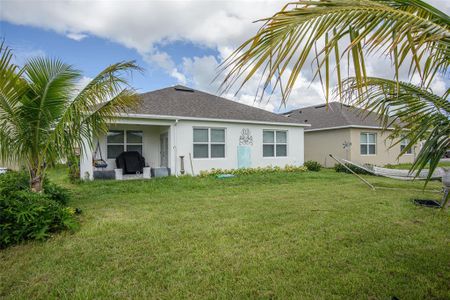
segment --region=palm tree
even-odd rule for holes
[[[439,99],[439,103],[448,103],[449,90],[441,98],[431,93],[429,89],[434,78],[438,74],[444,77],[448,74],[450,62],[450,18],[443,12],[420,0],[302,0],[286,4],[281,11],[266,19],[257,34],[238,47],[223,63],[220,72],[227,72],[221,87],[224,92],[238,84],[237,92],[253,77],[260,73],[261,79],[261,86],[257,94],[261,99],[267,93],[271,94],[277,89],[281,90],[282,103],[285,104],[299,76],[300,72],[310,65],[314,67],[314,79],[318,77],[325,89],[326,100],[328,101],[330,86],[330,75],[334,75],[337,80],[337,94],[342,100],[345,94],[359,95],[351,98],[355,104],[362,104],[385,114],[398,114],[396,119],[401,119],[409,113],[414,113],[417,123],[407,121],[402,124],[403,130],[410,128],[419,132],[410,141],[427,140],[426,145],[434,145],[440,148],[426,147],[421,150],[413,167],[418,171],[425,167],[427,161],[431,160],[431,172],[435,168],[440,158],[439,156],[449,145],[448,137],[430,134],[441,130],[446,123],[441,124],[441,113],[446,109],[434,107],[435,103],[429,99]],[[389,57],[394,71],[392,81],[371,78],[367,75],[365,61],[369,57],[377,54]],[[419,85],[414,87],[400,82],[400,71],[405,68],[409,68],[409,76],[418,75],[420,79]],[[355,71],[351,81],[343,81],[342,69],[348,64],[346,77],[350,76],[350,66]],[[438,112],[431,120],[427,112],[431,110]],[[409,95],[414,99],[416,105],[408,104]],[[389,95],[384,95],[386,85],[389,85]],[[384,103],[381,96],[387,96]],[[413,126],[421,123],[424,127]],[[312,56],[312,64],[307,63]],[[439,106],[448,108],[448,104]],[[360,99],[370,96],[375,98]]]
[[[88,147],[91,142],[91,135],[107,131],[107,123],[116,113],[121,112],[135,102],[136,98],[134,91],[130,88],[124,75],[132,71],[141,69],[133,62],[120,62],[107,67],[94,78],[82,89],[78,88],[78,84],[81,78],[81,73],[70,65],[64,63],[59,60],[40,57],[29,59],[21,68],[12,62],[13,55],[10,49],[2,43],[0,47],[0,160],[7,162],[16,162],[25,165],[30,175],[30,186],[33,191],[38,192],[42,191],[46,168],[62,159],[74,156],[74,152],[77,147]]]

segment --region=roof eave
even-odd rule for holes
[[[329,130],[346,129],[348,128],[367,129],[388,130],[393,130],[396,128],[390,127],[386,128],[379,126],[375,126],[355,125],[345,125],[343,126],[338,126],[321,128],[305,129],[305,132],[307,132],[324,131]]]
[[[171,120],[180,120],[201,121],[218,122],[241,123],[250,124],[273,125],[282,126],[303,127],[310,127],[310,124],[281,122],[265,121],[242,120],[232,119],[205,118],[194,117],[182,116],[158,115],[144,114],[127,114],[121,113],[123,114],[116,114],[115,117],[137,119],[148,119]]]

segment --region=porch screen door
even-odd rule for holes
[[[168,133],[164,133],[160,135],[160,166],[163,167],[168,167]]]

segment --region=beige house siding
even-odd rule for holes
[[[305,131],[304,137],[305,141],[305,161],[312,160],[316,161],[326,167],[333,167],[336,163],[329,155],[329,153],[341,158],[351,159],[349,150],[345,150],[343,146],[345,142],[349,142],[351,138],[351,134],[350,129],[335,129],[331,130],[317,131],[311,132]]]
[[[415,148],[412,154],[406,154],[399,158],[398,157],[400,153],[400,144],[397,144],[390,148],[395,142],[387,139],[389,132],[383,132],[382,130],[351,128],[351,138],[352,142],[351,153],[351,160],[360,163],[366,163],[381,166],[388,164],[411,163],[414,161],[415,155]],[[376,133],[376,155],[361,155],[360,148],[360,133]]]
[[[410,163],[414,162],[416,149],[409,155],[404,155],[398,159],[397,158],[400,153],[400,144],[395,145],[393,148],[389,148],[391,144],[390,140],[385,141],[388,133],[378,129],[343,128],[345,129],[333,129],[317,131],[305,132],[305,161],[312,160],[316,161],[327,167],[333,167],[336,163],[333,159],[329,157],[330,153],[340,158],[344,158],[359,163],[367,163],[382,166],[387,164]],[[360,133],[376,133],[376,155],[361,155],[360,150]],[[344,149],[344,143],[350,142],[351,146],[348,150]]]

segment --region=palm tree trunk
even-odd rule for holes
[[[32,169],[31,171],[30,169],[30,183],[31,191],[37,193],[42,192],[43,188],[43,177],[40,171],[36,169]]]
[[[446,209],[448,206],[450,195],[450,168],[443,168],[445,173],[444,174],[442,178],[442,181],[444,190],[444,194],[443,199],[441,205],[443,209]]]

